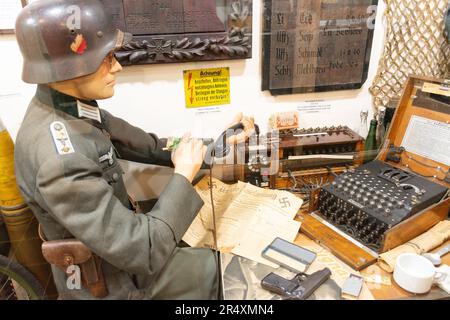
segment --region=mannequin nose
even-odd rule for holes
[[[114,58],[114,63],[110,71],[113,75],[114,74],[118,72],[122,71],[123,68],[119,62],[115,59]]]

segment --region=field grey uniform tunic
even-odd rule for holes
[[[79,117],[76,99],[53,90],[44,85],[39,85],[36,94],[29,106],[16,140],[15,154],[16,174],[20,189],[39,222],[48,241],[74,237],[82,242],[103,259],[102,266],[109,294],[105,299],[213,299],[217,297],[216,265],[213,252],[207,249],[179,248],[178,244],[204,203],[186,178],[178,174],[174,175],[150,212],[138,214],[132,210],[122,177],[123,171],[117,160],[117,154],[123,159],[173,167],[169,152],[162,151],[165,142],[100,109],[101,122]],[[61,299],[95,299],[87,289],[68,290],[66,274],[52,265],[55,282]],[[49,127],[56,121],[62,122],[66,129],[74,151],[68,154],[59,154]],[[95,100],[82,102],[98,108]]]

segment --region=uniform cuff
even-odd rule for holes
[[[198,194],[190,182],[183,176],[175,173],[169,183],[164,190],[154,208],[150,214],[153,217],[163,221],[170,227],[174,235],[176,241],[179,242],[188,229],[200,210],[203,206],[204,202]]]

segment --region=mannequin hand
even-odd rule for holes
[[[184,135],[180,143],[176,149],[172,153],[172,161],[175,167],[175,171],[174,172],[184,176],[191,182],[192,182],[194,178],[200,169],[206,154],[207,147],[204,145],[202,140],[195,139],[191,137],[190,133]]]
[[[232,136],[227,139],[227,144],[233,145],[245,142],[253,133],[254,135],[255,129],[254,118],[252,117],[247,117],[242,114],[244,113],[239,113],[234,117],[233,121],[227,128],[231,127],[241,122],[244,126],[244,130],[240,133]]]

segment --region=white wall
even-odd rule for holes
[[[275,97],[261,90],[261,1],[254,0],[253,51],[253,58],[248,60],[207,62],[126,67],[118,77],[115,98],[99,102],[102,107],[135,125],[164,137],[190,131],[199,136],[215,137],[220,134],[236,113],[241,111],[248,115],[253,115],[264,133],[270,115],[276,112],[294,110],[301,106],[314,104],[331,106],[328,110],[317,112],[300,112],[300,127],[308,127],[336,125],[347,125],[355,130],[359,126],[361,109],[372,111],[372,98],[368,90],[376,73],[383,47],[384,29],[382,18],[385,7],[384,1],[379,1],[378,12],[368,79],[362,89],[345,91],[309,94],[299,94]],[[0,60],[2,73],[0,77],[0,116],[14,139],[29,101],[34,94],[35,86],[25,84],[20,80],[22,60],[14,36],[0,36]],[[184,99],[183,70],[213,67],[230,67],[231,75],[231,104],[215,108],[205,113],[205,109],[186,109]],[[156,189],[151,189],[148,177],[156,173],[167,178],[171,173],[166,170],[132,164],[125,164],[127,173],[127,182],[133,191],[139,198],[149,193],[159,193],[162,184]],[[134,179],[142,172],[147,174],[137,180]]]

